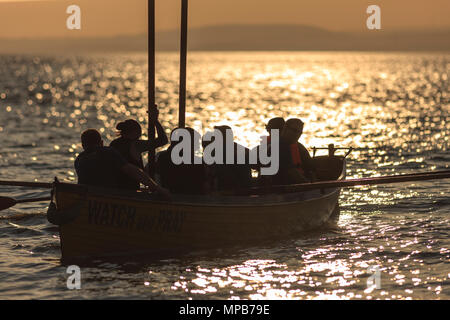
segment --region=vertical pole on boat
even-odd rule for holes
[[[185,125],[185,121],[186,99],[186,76],[187,54],[187,39],[188,17],[188,0],[182,0],[181,25],[181,31],[180,54],[180,77],[179,100],[179,127],[184,129]]]
[[[155,81],[155,0],[148,0],[148,139],[151,141],[155,139],[155,125],[154,121],[157,119],[151,119],[151,109],[156,108],[155,97],[155,92],[156,88]],[[155,148],[149,150],[148,157],[148,172],[151,177],[154,177]]]

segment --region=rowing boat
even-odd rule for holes
[[[293,192],[267,192],[263,193],[237,192],[233,195],[196,196],[176,195],[169,201],[165,201],[143,192],[129,192],[121,190],[109,190],[55,182],[52,191],[52,201],[47,215],[49,221],[59,226],[62,259],[70,259],[139,254],[181,252],[214,248],[222,248],[230,245],[259,242],[271,239],[284,237],[320,227],[338,213],[338,200],[341,187],[335,187]],[[154,139],[154,119],[150,118],[152,108],[156,107],[155,98],[155,0],[149,0],[148,11],[149,68],[148,91],[149,103],[148,136],[150,140]],[[185,125],[188,0],[182,0],[180,60],[179,127],[184,129]],[[330,150],[328,156],[314,157],[318,180],[345,180],[345,157],[335,156]],[[149,168],[154,167],[154,149],[149,154]]]
[[[169,201],[163,201],[148,193],[101,189],[94,187],[54,182],[52,193],[52,203],[48,212],[48,220],[59,226],[62,259],[66,260],[99,257],[145,254],[159,254],[186,253],[198,250],[225,248],[231,246],[289,237],[300,232],[318,228],[329,221],[337,211],[340,188],[332,188],[280,194],[269,193],[240,196],[198,196],[176,195]],[[313,158],[317,169],[318,179],[323,180],[337,179],[341,180],[345,178],[345,158],[336,156],[322,156]]]

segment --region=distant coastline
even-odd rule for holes
[[[358,33],[334,32],[315,27],[295,25],[229,25],[198,28],[189,30],[189,51],[196,51],[450,51],[450,30],[410,31],[388,31],[384,30],[368,31]],[[43,39],[0,39],[0,53],[61,53],[68,52],[72,53],[91,52],[142,52],[147,50],[147,34],[104,38],[65,38]],[[158,51],[177,51],[179,47],[179,31],[166,31],[157,33],[156,44]]]

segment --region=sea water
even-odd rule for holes
[[[125,260],[120,262],[95,261],[81,267],[81,290],[68,290],[68,266],[61,263],[58,229],[46,221],[47,202],[18,205],[0,213],[0,298],[13,299],[95,298],[196,299],[450,299],[450,179],[343,189],[340,199],[341,215],[337,226],[303,234],[292,239],[249,247],[225,248],[166,259]],[[449,169],[450,105],[449,80],[450,55],[446,53],[272,52],[195,52],[189,54],[187,86],[187,124],[203,133],[215,125],[226,124],[232,127],[236,141],[248,147],[255,147],[264,133],[267,120],[276,116],[300,118],[306,123],[301,141],[308,147],[323,147],[333,142],[336,146],[360,148],[348,155],[347,176],[353,178]],[[56,175],[61,181],[76,182],[73,161],[81,150],[80,133],[87,128],[99,128],[107,145],[115,136],[115,124],[127,118],[137,119],[147,128],[147,54],[125,54],[70,56],[0,56],[0,180],[51,181]],[[168,135],[177,125],[179,59],[176,53],[159,53],[157,57],[157,101],[160,112],[160,120]],[[0,195],[17,198],[48,196],[48,190],[0,186]]]

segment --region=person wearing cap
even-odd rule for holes
[[[104,146],[100,133],[94,129],[88,129],[82,133],[81,140],[84,151],[79,154],[75,160],[74,165],[78,178],[78,184],[109,188],[123,188],[121,181],[121,175],[125,175],[131,180],[138,184],[141,183],[148,187],[150,191],[154,191],[162,195],[167,198],[170,197],[169,192],[165,189],[159,186],[142,170],[136,166],[129,163],[113,148]]]
[[[279,180],[278,182],[284,184],[294,184],[315,181],[315,168],[313,160],[305,147],[298,141],[303,132],[304,123],[299,119],[290,119],[286,121],[281,132],[280,139],[280,168],[278,176]]]
[[[139,123],[133,119],[129,119],[119,123],[116,127],[119,137],[111,142],[109,146],[116,150],[130,163],[144,170],[144,166],[142,157],[142,153],[161,147],[167,144],[168,140],[163,128],[158,120],[158,110],[154,108],[150,117],[154,120],[157,133],[157,138],[153,140],[141,140],[140,138],[142,134],[142,129]],[[139,184],[135,181],[131,179],[126,175],[121,175],[120,182],[124,188],[135,190],[139,189]]]

